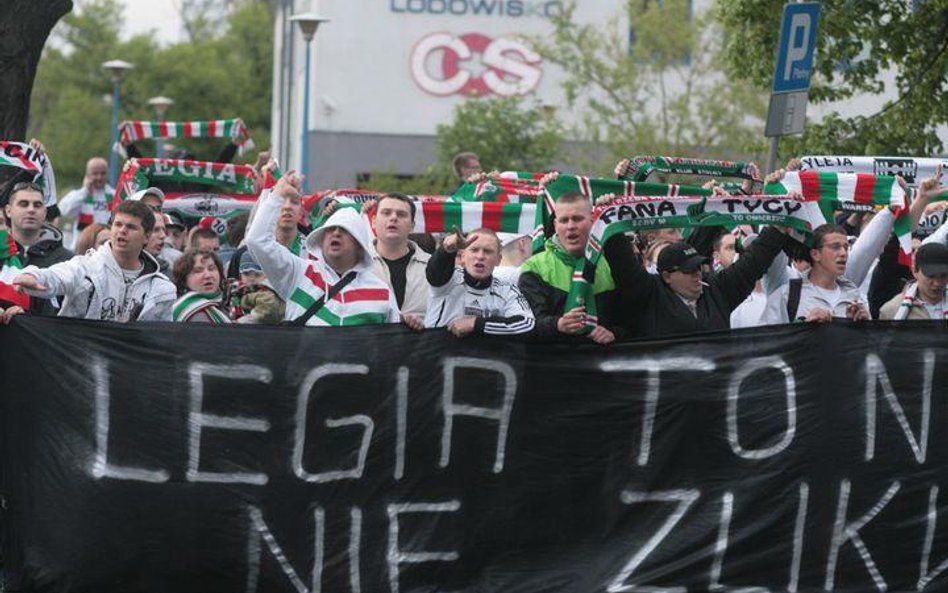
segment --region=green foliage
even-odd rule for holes
[[[451,195],[458,185],[458,180],[447,170],[440,170],[433,166],[424,174],[417,176],[411,176],[397,175],[390,171],[374,172],[369,179],[363,181],[358,184],[360,189],[385,192],[399,192],[411,195]]]
[[[948,122],[948,6],[944,0],[909,2],[902,0],[823,0],[809,101],[816,104],[848,99],[860,94],[877,94],[886,89],[886,75],[894,76],[894,89],[898,97],[873,114],[858,117],[835,111],[818,124],[809,121],[805,135],[783,139],[780,153],[785,157],[806,153],[889,154],[931,155],[943,149],[935,128]],[[714,14],[726,32],[725,59],[727,69],[734,77],[755,88],[765,91],[770,86],[784,0],[726,0],[718,3]]]
[[[549,168],[559,156],[562,142],[562,127],[551,112],[537,102],[528,104],[520,97],[471,98],[455,107],[453,123],[437,126],[436,152],[436,168],[453,175],[452,162],[457,153],[469,151],[477,154],[485,171],[498,170],[537,171]]]
[[[692,17],[687,0],[666,0],[662,2],[627,1],[624,6],[627,22],[634,28],[635,42],[629,47],[629,33],[623,26],[624,18],[613,19],[612,24],[581,24],[575,19],[576,3],[570,4],[553,20],[554,32],[548,37],[532,39],[534,46],[544,59],[560,66],[567,74],[564,88],[569,108],[581,114],[581,124],[574,134],[580,139],[607,146],[605,153],[582,165],[588,170],[609,171],[619,158],[639,154],[666,154],[713,158],[745,156],[763,150],[762,119],[765,112],[764,93],[726,79],[718,68],[719,32],[707,16]]]
[[[41,59],[33,91],[29,135],[41,139],[49,151],[63,189],[80,184],[88,157],[108,154],[111,135],[111,82],[100,63],[116,57],[135,64],[121,85],[121,119],[156,119],[154,109],[146,103],[150,97],[161,95],[172,97],[176,103],[166,113],[167,120],[195,120],[243,117],[257,146],[264,149],[269,143],[272,61],[272,19],[266,3],[253,0],[239,1],[229,14],[226,29],[190,42],[161,46],[148,34],[120,41],[122,5],[118,0],[84,0],[57,25]],[[175,142],[203,159],[213,159],[224,146],[224,138]],[[143,154],[154,154],[154,142],[142,141],[139,147]]]

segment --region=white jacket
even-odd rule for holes
[[[275,229],[281,206],[281,199],[265,190],[261,196],[256,213],[247,231],[246,242],[248,250],[266,274],[275,291],[286,303],[285,320],[293,320],[303,315],[309,307],[341,280],[340,276],[322,260],[321,240],[326,228],[337,226],[345,229],[362,248],[362,257],[352,270],[356,273],[356,277],[306,322],[307,326],[347,326],[400,321],[400,315],[392,289],[372,271],[372,248],[368,225],[358,212],[351,208],[340,208],[320,227],[307,236],[305,243],[310,259],[299,258],[275,240]]]
[[[46,291],[28,291],[32,294],[45,298],[60,296],[65,297],[58,316],[100,320],[121,321],[172,321],[172,306],[176,299],[176,289],[170,280],[158,271],[158,262],[144,250],[139,256],[144,265],[141,273],[131,284],[126,285],[122,271],[112,254],[110,240],[97,249],[44,269],[29,266],[22,271],[37,278],[39,283],[47,287]]]
[[[848,306],[859,302],[866,303],[863,299],[858,286],[844,276],[838,277],[836,281],[837,286],[840,290],[840,298],[834,306],[823,298],[819,292],[809,280],[809,271],[801,275],[802,282],[800,298],[796,313],[795,320],[805,318],[812,308],[823,308],[831,311],[833,317],[846,318],[846,311]],[[761,317],[761,325],[773,325],[787,323],[791,321],[787,310],[790,286],[788,282],[769,295],[765,309]]]

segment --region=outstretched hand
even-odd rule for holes
[[[46,291],[47,287],[39,282],[37,278],[31,274],[25,273],[21,273],[14,277],[12,283],[18,292],[24,292],[28,290],[41,291]]]

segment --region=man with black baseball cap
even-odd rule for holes
[[[618,241],[610,239],[605,246],[605,255],[609,257],[613,275],[618,286],[622,311],[627,315],[632,335],[638,337],[656,337],[710,330],[730,329],[730,313],[745,300],[753,289],[757,280],[764,275],[773,259],[782,249],[787,235],[774,227],[766,227],[735,263],[713,275],[705,266],[711,259],[702,255],[690,244],[681,241],[670,244],[660,252],[656,264],[658,275],[649,274],[639,260],[632,255],[630,250],[621,248],[620,243],[629,240],[623,237]]]
[[[946,298],[946,286],[948,286],[948,246],[942,243],[927,243],[920,246],[915,254],[913,271],[915,282],[908,285],[904,291],[883,305],[880,311],[880,320],[909,320],[924,319],[943,320],[948,319],[948,298]]]

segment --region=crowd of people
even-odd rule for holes
[[[535,254],[529,236],[502,234],[488,228],[430,236],[413,236],[417,203],[405,194],[385,193],[376,200],[372,219],[341,203],[325,204],[325,221],[315,229],[306,228],[300,177],[291,171],[261,193],[252,212],[230,218],[224,234],[163,212],[165,193],[149,186],[115,205],[104,159],[89,159],[82,187],[61,197],[53,210],[43,200],[43,188],[30,180],[11,183],[5,188],[0,230],[22,269],[4,272],[11,290],[0,293],[0,321],[7,323],[21,313],[124,322],[154,321],[331,326],[401,323],[414,330],[444,328],[456,337],[478,335],[544,341],[608,344],[619,338],[651,338],[768,324],[879,319],[948,319],[948,225],[917,239],[911,267],[898,264],[898,245],[892,233],[896,218],[890,207],[869,213],[837,212],[838,221],[815,229],[807,246],[777,227],[705,227],[683,239],[681,229],[672,228],[614,235],[603,245],[603,258],[590,281],[592,299],[568,307],[577,261],[584,257],[597,206],[583,193],[569,192],[556,199],[552,234]],[[914,227],[925,213],[944,210],[948,196],[939,172],[919,184],[909,214]],[[462,153],[454,163],[461,180],[481,172],[476,154]],[[74,252],[66,246],[59,224],[71,219]]]

